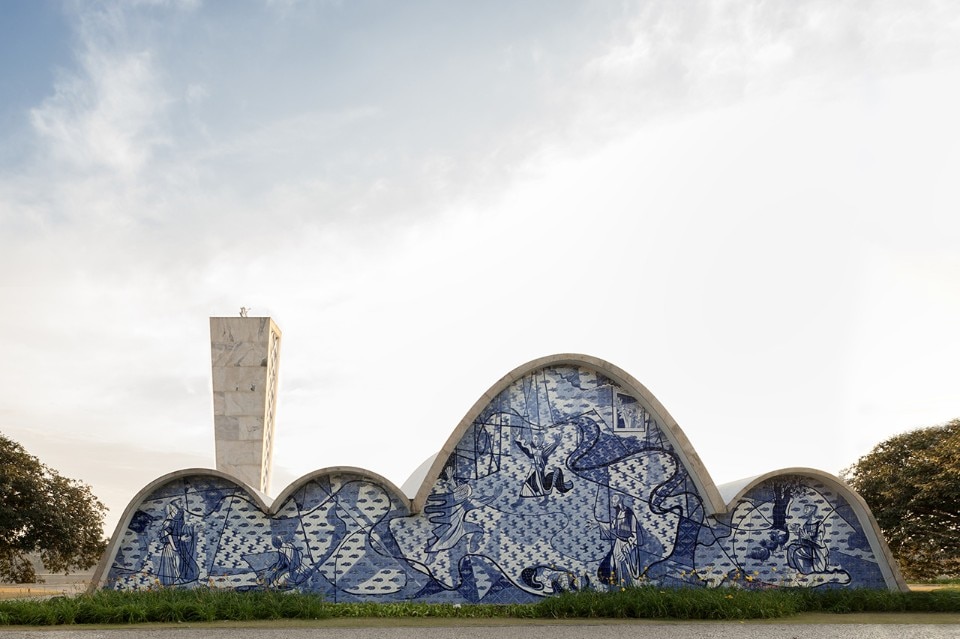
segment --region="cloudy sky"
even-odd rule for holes
[[[132,1],[117,3],[10,0],[0,9],[0,430],[64,474],[87,481],[111,509],[108,533],[137,490],[164,472],[214,464],[208,316],[236,315],[241,305],[274,318],[283,332],[274,494],[301,474],[330,465],[360,465],[399,483],[439,448],[466,411],[501,375],[534,358],[560,352],[587,353],[621,367],[645,384],[681,425],[718,484],[795,464],[837,473],[891,434],[960,417],[960,5],[933,1],[637,1]]]

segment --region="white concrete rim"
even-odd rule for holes
[[[360,467],[334,466],[310,472],[293,481],[275,499],[270,500],[232,475],[209,468],[195,468],[173,471],[151,482],[136,494],[125,510],[91,580],[90,592],[101,587],[115,558],[119,542],[133,515],[146,497],[163,485],[189,476],[203,476],[223,479],[243,489],[267,516],[272,516],[299,489],[313,480],[337,474],[349,474],[378,484],[398,498],[410,514],[420,513],[448,458],[479,414],[505,389],[524,376],[547,367],[568,365],[589,369],[608,377],[637,399],[655,419],[681,461],[703,499],[706,515],[724,514],[751,489],[774,477],[792,475],[816,479],[831,487],[851,506],[875,553],[887,559],[878,562],[889,590],[904,590],[908,588],[871,512],[865,501],[838,477],[816,469],[799,467],[776,470],[749,479],[725,485],[735,493],[723,496],[683,431],[666,409],[646,387],[623,370],[601,359],[581,354],[556,354],[533,360],[510,371],[488,389],[467,412],[448,438],[425,474],[416,495],[412,499],[390,481],[378,474]]]
[[[790,467],[768,472],[747,480],[729,500],[727,510],[741,499],[752,489],[776,477],[795,476],[805,477],[822,482],[836,492],[840,498],[844,499],[854,512],[863,531],[867,538],[874,553],[881,559],[878,563],[889,590],[907,592],[909,588],[889,547],[885,540],[877,522],[865,500],[842,479],[825,471],[804,467]]]
[[[268,514],[273,516],[295,492],[310,482],[324,477],[336,475],[353,475],[364,480],[368,480],[381,486],[397,498],[410,513],[411,500],[393,483],[381,475],[360,467],[344,466],[333,466],[310,472],[298,478],[289,484],[273,501]]]
[[[105,580],[116,555],[120,539],[127,528],[133,515],[140,507],[144,499],[161,487],[169,483],[188,477],[194,477],[198,476],[218,478],[233,484],[244,490],[265,513],[269,510],[265,498],[261,493],[232,475],[211,468],[189,468],[171,472],[162,476],[146,485],[131,499],[118,522],[114,532],[104,553],[92,577],[88,590],[89,594],[100,588]]]
[[[552,366],[570,365],[590,369],[611,379],[636,398],[656,420],[677,454],[705,502],[709,515],[725,511],[725,505],[711,477],[683,431],[664,407],[646,387],[623,370],[601,359],[586,355],[569,353],[546,356],[526,363],[509,372],[486,391],[471,407],[446,441],[427,473],[412,503],[412,512],[417,513],[421,511],[448,458],[472,423],[497,395],[517,380],[535,371]]]

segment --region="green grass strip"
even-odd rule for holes
[[[731,620],[775,618],[807,612],[843,613],[882,612],[937,612],[960,613],[960,589],[945,589],[922,592],[897,593],[872,590],[832,590],[814,591],[799,589],[756,591],[733,589],[668,589],[647,586],[606,593],[587,591],[546,598],[535,604],[499,605],[460,605],[408,602],[386,603],[331,603],[318,595],[272,592],[239,592],[204,589],[186,590],[164,589],[138,593],[103,591],[94,594],[39,600],[11,600],[0,602],[0,625],[130,624],[152,622],[192,622],[297,619],[324,619],[335,617],[401,618],[406,617],[477,618],[623,618]]]

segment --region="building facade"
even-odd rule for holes
[[[300,479],[270,501],[225,471],[197,469],[180,471],[153,481],[130,502],[95,577],[93,588],[135,590],[159,586],[188,588],[275,589],[322,593],[329,601],[422,601],[464,603],[529,602],[564,591],[636,586],[769,588],[783,587],[903,589],[907,588],[865,502],[836,477],[810,468],[785,469],[717,488],[681,430],[657,400],[635,379],[607,362],[583,355],[556,355],[522,365],[495,384],[467,414],[437,455],[427,461],[401,489],[369,470],[341,467],[319,470]]]

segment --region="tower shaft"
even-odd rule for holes
[[[216,468],[234,476],[261,492],[269,494],[271,481],[279,356],[281,333],[270,317],[211,317],[210,321],[215,440],[216,444]]]

